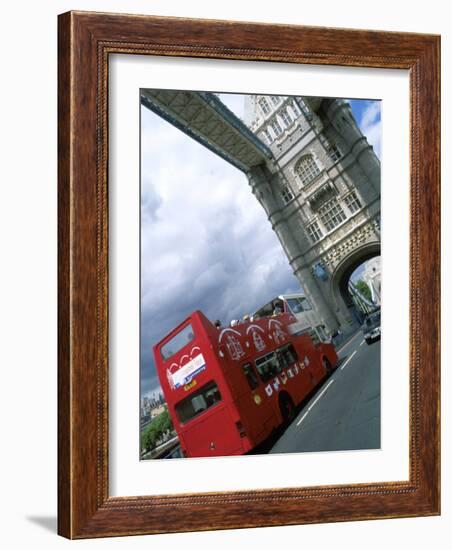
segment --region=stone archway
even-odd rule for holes
[[[380,242],[371,242],[356,249],[344,259],[336,268],[331,278],[331,294],[333,298],[335,308],[335,312],[341,325],[341,326],[353,328],[359,324],[359,319],[355,313],[355,306],[348,290],[348,282],[354,270],[371,258],[381,255],[381,249]]]

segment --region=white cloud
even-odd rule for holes
[[[241,119],[244,120],[245,100],[245,96],[240,94],[222,93],[224,94],[219,94],[219,97],[224,104],[234,113]]]
[[[380,101],[369,101],[361,116],[361,123],[363,127],[367,127],[372,124],[373,124],[379,119],[380,115]]]
[[[157,386],[157,380],[152,365],[152,346],[194,310],[199,309],[213,321],[218,318],[224,323],[252,312],[276,294],[299,287],[279,242],[268,221],[264,211],[250,191],[246,176],[231,165],[143,107],[142,114],[142,214],[141,245],[142,365],[143,393]]]
[[[368,102],[368,104],[361,116],[360,125],[362,132],[366,136],[368,141],[373,147],[376,154],[380,159],[381,155],[381,117],[380,119],[381,102],[378,101]]]
[[[195,309],[201,309],[212,321],[218,318],[224,323],[252,312],[277,294],[296,291],[299,287],[280,244],[272,230],[263,210],[250,191],[246,176],[223,160],[148,110],[142,108],[142,200],[141,260],[142,348],[143,393],[155,388],[158,384],[155,371],[152,366],[152,346]],[[361,128],[379,157],[381,143],[380,102],[370,102],[362,113],[360,124]],[[221,98],[239,117],[244,108],[243,96],[221,94]]]

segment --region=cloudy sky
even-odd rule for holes
[[[211,320],[219,319],[225,324],[231,320],[252,312],[278,294],[299,291],[300,286],[290,269],[288,262],[263,210],[250,191],[244,174],[147,109],[142,107],[141,116],[141,355],[140,365],[142,397],[160,391],[152,355],[152,346],[193,311],[199,309]],[[356,120],[380,156],[380,101],[350,101]],[[243,116],[243,95],[223,94],[220,98],[239,116]]]

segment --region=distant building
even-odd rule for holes
[[[141,401],[141,417],[145,417],[149,415],[151,406],[150,401],[148,397],[143,397]]]
[[[376,257],[368,261],[365,265],[364,271],[361,278],[364,280],[371,290],[372,300],[375,305],[381,306],[381,276],[380,257]]]
[[[166,409],[165,405],[161,404],[155,407],[150,411],[150,415],[151,419],[152,419],[158,416],[163,413]]]

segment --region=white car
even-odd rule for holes
[[[381,320],[381,316],[380,311],[376,311],[376,312],[369,314],[366,318],[362,326],[365,341],[369,345],[374,342],[381,338],[381,325],[380,327]]]

